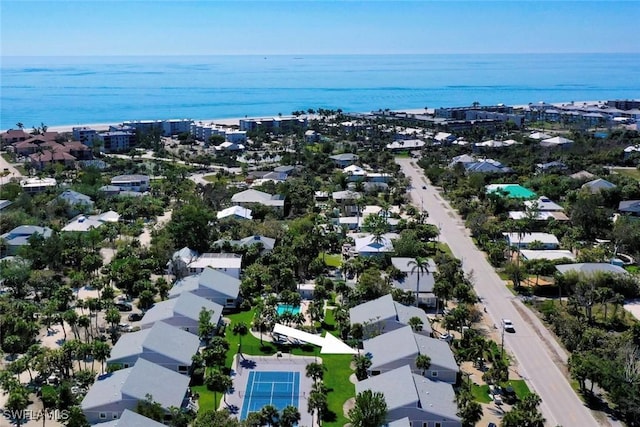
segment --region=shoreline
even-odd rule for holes
[[[66,125],[55,125],[46,127],[48,131],[63,133],[72,132],[72,128],[77,127],[88,127],[100,131],[105,131],[109,129],[109,126],[122,124],[122,122],[107,122]],[[273,115],[267,115],[244,117],[218,118],[198,119],[193,119],[194,122],[211,123],[223,126],[229,126],[238,125],[240,120],[245,119],[251,119],[273,117],[277,117],[277,113]],[[426,110],[422,107],[417,109],[390,109],[390,111],[397,112],[403,112],[411,114],[421,114],[426,112],[429,114],[434,114],[434,109],[430,108]],[[586,101],[573,101],[574,105],[585,104],[593,105],[608,102],[605,100],[588,100]],[[557,106],[561,106],[572,103],[572,101],[549,103],[549,105]],[[529,104],[518,104],[511,107],[516,108],[523,108],[529,106]],[[0,130],[0,133],[5,132],[14,128]],[[315,115],[304,114],[303,117],[312,117]],[[364,112],[358,113],[366,114],[376,110]],[[25,132],[29,132],[29,128],[24,128]]]

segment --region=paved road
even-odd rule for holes
[[[468,273],[473,271],[476,292],[483,299],[490,317],[499,329],[502,317],[512,319],[517,332],[504,334],[505,347],[514,355],[518,362],[518,370],[537,394],[542,398],[541,411],[550,426],[561,425],[565,427],[579,426],[583,427],[599,425],[590,410],[586,408],[570,386],[559,366],[566,359],[566,355],[557,343],[546,337],[545,328],[537,318],[528,313],[528,309],[508,290],[482,252],[475,247],[462,221],[424,176],[421,170],[412,164],[412,159],[396,159],[405,175],[411,178],[413,188],[410,193],[415,206],[423,206],[429,215],[428,221],[441,229],[440,238],[448,245],[455,256],[462,260],[464,270]]]

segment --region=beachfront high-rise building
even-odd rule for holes
[[[306,129],[308,122],[307,117],[287,116],[279,116],[277,117],[240,119],[239,123],[241,131],[250,131],[263,130],[269,132],[273,132],[284,131],[296,128]]]
[[[224,137],[226,141],[237,144],[242,144],[246,142],[246,131],[242,131],[231,128],[218,126],[211,124],[204,124],[201,122],[191,124],[190,131],[192,136],[197,140],[207,142],[212,136],[216,135]]]
[[[135,146],[136,138],[136,134],[129,131],[111,130],[99,134],[103,147],[103,151],[108,153],[128,151]]]
[[[190,127],[194,120],[188,119],[171,119],[169,120],[149,120],[127,121],[123,122],[123,125],[131,127],[138,131],[149,132],[155,129],[160,129],[162,136],[172,136],[190,132]]]
[[[97,130],[92,128],[82,126],[84,127],[73,127],[72,129],[73,139],[81,142],[91,147],[96,140],[101,140]]]

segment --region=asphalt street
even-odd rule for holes
[[[428,181],[412,159],[396,159],[405,175],[411,178],[412,186],[410,193],[414,204],[418,207],[422,206],[429,213],[428,222],[440,228],[440,239],[448,244],[453,254],[461,260],[466,273],[473,272],[476,292],[481,297],[490,317],[497,328],[501,329],[501,319],[508,318],[514,323],[515,333],[503,333],[505,349],[515,357],[518,363],[518,372],[542,399],[540,409],[549,426],[560,425],[564,427],[579,426],[583,427],[600,425],[572,389],[561,368],[566,359],[566,353],[548,334],[538,318],[533,316],[520,300],[510,292],[480,250],[476,248],[463,222],[456,213]]]

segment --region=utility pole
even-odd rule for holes
[[[505,333],[504,322],[502,322],[501,342],[501,359],[505,358],[504,357],[504,339]]]

